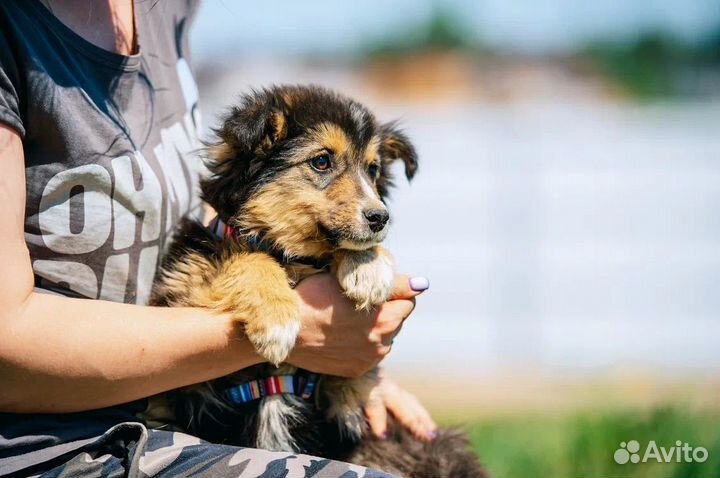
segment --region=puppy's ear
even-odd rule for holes
[[[211,176],[201,182],[203,199],[226,219],[236,213],[253,179],[262,168],[265,160],[287,135],[287,124],[286,115],[274,96],[267,91],[246,96],[240,105],[233,108],[225,118],[222,126],[214,131],[219,140],[207,148],[207,166]]]
[[[417,154],[413,145],[402,131],[397,127],[396,123],[387,123],[379,127],[378,132],[380,140],[379,153],[381,160],[381,173],[377,181],[377,188],[381,198],[384,199],[388,197],[390,188],[394,185],[392,172],[389,166],[396,160],[402,160],[404,164],[405,174],[409,181],[414,177],[418,167],[418,163]]]
[[[274,105],[250,104],[233,109],[221,128],[217,132],[220,137],[238,156],[245,155],[250,155],[262,157],[268,154],[278,142],[285,138],[287,134],[287,126],[285,114],[282,110]]]
[[[416,172],[418,167],[418,160],[415,148],[405,134],[399,129],[395,123],[389,123],[381,126],[379,130],[380,142],[380,146],[379,150],[383,163],[383,170],[388,171],[387,166],[392,162],[398,159],[403,161],[405,169],[405,174],[408,180],[412,179]]]

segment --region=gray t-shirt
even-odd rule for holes
[[[188,62],[188,31],[196,6],[195,0],[137,1],[135,7],[139,53],[130,57],[111,53],[90,43],[69,29],[37,0],[1,0],[0,5],[0,122],[16,130],[23,139],[27,182],[25,234],[38,289],[76,296],[139,304],[146,302],[162,251],[178,218],[200,208],[196,185],[202,168],[195,151],[199,148],[198,131],[197,89]],[[45,460],[68,448],[68,443],[98,435],[114,424],[133,419],[144,404],[135,404],[79,414],[37,415],[0,414],[0,475]]]

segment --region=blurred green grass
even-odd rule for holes
[[[650,409],[594,410],[573,412],[565,415],[552,415],[535,413],[481,418],[462,426],[470,435],[473,446],[492,476],[499,478],[551,477],[556,478],[598,478],[621,477],[646,478],[689,478],[720,477],[720,413],[716,410],[683,410],[678,406]],[[641,443],[641,456],[650,440],[654,440],[658,446],[672,447],[678,439],[694,447],[703,446],[709,451],[708,459],[703,463],[659,463],[655,461],[622,465],[614,463],[613,456],[620,443],[635,439]]]

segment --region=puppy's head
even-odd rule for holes
[[[398,159],[404,162],[406,177],[412,178],[417,168],[416,154],[411,142],[392,124],[379,124],[366,108],[352,100],[320,87],[279,86],[246,95],[229,113],[217,133],[219,141],[209,149],[211,175],[202,185],[204,199],[232,225],[246,232],[261,235],[294,256],[320,256],[334,249],[366,249],[382,241],[386,237],[389,215],[384,200],[391,185],[390,163]]]

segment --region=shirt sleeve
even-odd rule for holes
[[[0,31],[0,123],[7,125],[14,129],[19,133],[22,138],[25,134],[25,130],[20,112],[19,83],[19,77],[17,65],[12,52],[10,45],[2,31]]]

